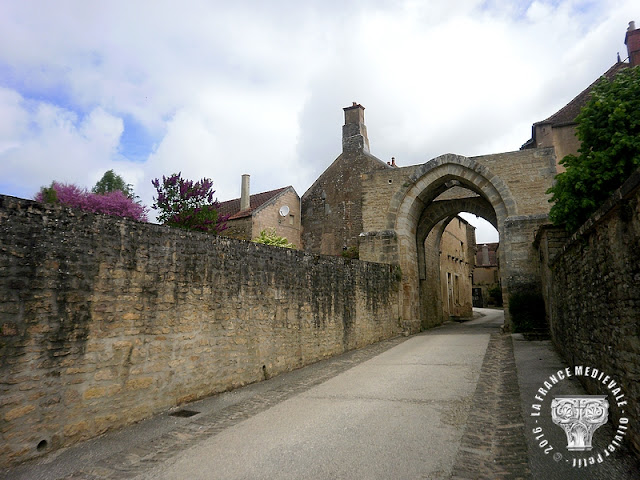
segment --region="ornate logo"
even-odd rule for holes
[[[592,447],[592,439],[594,431],[607,422],[609,404],[605,395],[577,396],[564,396],[553,397],[551,405],[552,421],[564,430],[567,438],[567,451],[590,451]]]
[[[535,394],[530,413],[531,429],[535,443],[543,454],[547,455],[560,465],[566,465],[571,468],[584,468],[602,463],[621,448],[623,440],[627,433],[629,420],[625,411],[627,403],[622,387],[614,378],[602,371],[595,368],[576,365],[558,371],[547,378]],[[550,393],[557,385],[572,377],[588,377],[590,382],[607,395],[556,395],[552,397]],[[614,432],[608,443],[596,435],[596,446],[593,446],[594,433],[609,421],[610,416],[614,421],[613,428]],[[554,424],[561,428],[566,434],[566,447],[552,444],[551,440],[558,441],[559,432],[553,434]]]

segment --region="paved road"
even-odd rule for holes
[[[372,358],[205,441],[144,474],[143,479],[299,479],[303,478],[318,479],[394,479],[447,478],[452,470],[489,340],[489,328],[472,335],[456,332],[456,328],[445,328],[446,334],[418,335]],[[485,324],[498,324],[499,318],[495,315],[480,320]]]
[[[541,456],[540,450],[529,437],[531,419],[523,418],[536,387],[561,360],[551,352],[549,342],[527,342],[498,333],[503,320],[502,311],[480,310],[482,317],[462,324],[450,323],[409,338],[397,338],[348,353],[275,378],[184,406],[197,414],[187,418],[162,415],[0,474],[3,479],[273,479],[344,479],[555,478],[556,464]],[[634,461],[617,461],[593,478],[639,478]],[[576,478],[592,478],[583,471]],[[544,359],[544,369],[536,361]]]

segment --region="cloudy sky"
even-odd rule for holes
[[[293,185],[300,196],[341,151],[342,108],[355,101],[364,105],[372,153],[386,162],[394,155],[399,165],[419,164],[447,152],[470,156],[516,150],[530,137],[532,123],[552,114],[614,64],[617,51],[625,58],[624,36],[629,20],[640,20],[638,0],[558,0],[528,1],[488,0],[442,0],[196,1],[49,1],[0,0],[0,193],[29,199],[52,179],[91,188],[106,170],[113,169],[129,182],[145,204],[152,205],[152,179],[180,171],[188,179],[213,178],[219,201],[239,197],[241,174],[250,173],[252,193]]]

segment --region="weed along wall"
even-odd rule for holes
[[[391,266],[321,256],[77,211],[0,195],[0,465],[5,466],[139,420],[179,404],[256,381],[399,334],[398,317],[398,280]]]

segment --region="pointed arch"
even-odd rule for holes
[[[474,160],[460,155],[446,154],[429,161],[415,170],[412,175],[394,195],[391,200],[387,218],[387,229],[396,231],[398,258],[403,274],[403,296],[402,301],[403,317],[411,319],[421,319],[420,323],[424,324],[424,301],[420,286],[426,275],[426,268],[424,256],[424,241],[431,230],[442,221],[462,211],[469,211],[486,219],[496,227],[502,239],[506,218],[517,215],[517,205],[509,188],[494,172]],[[477,197],[464,198],[446,201],[434,201],[437,197],[451,186],[461,186],[477,194]]]
[[[517,215],[517,205],[509,188],[496,174],[474,160],[463,156],[452,154],[446,154],[429,161],[417,169],[401,189],[396,192],[391,200],[387,220],[387,229],[394,230],[399,234],[404,233],[404,228],[417,224],[421,211],[446,188],[447,182],[457,181],[463,186],[475,192],[486,200],[494,209],[499,225],[508,217]]]

